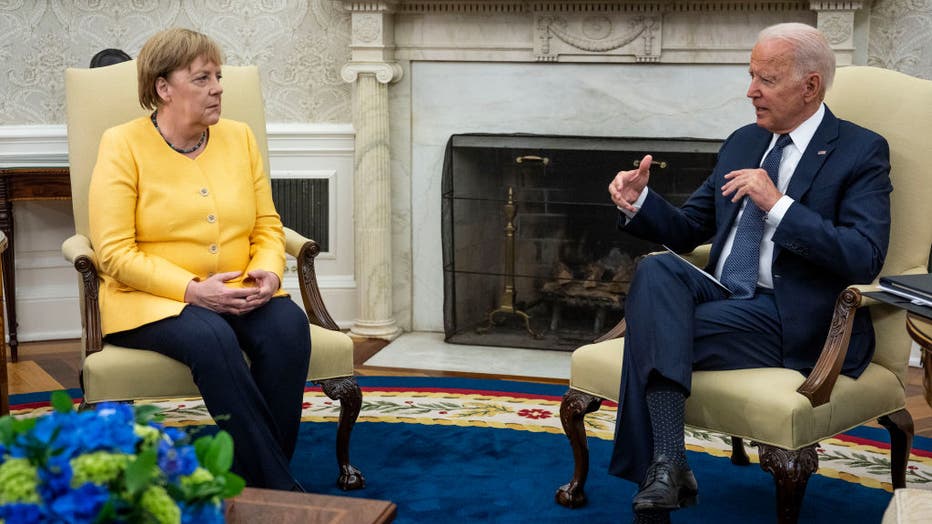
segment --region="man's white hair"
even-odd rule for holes
[[[817,29],[809,25],[801,23],[781,23],[766,28],[759,33],[757,43],[769,40],[781,40],[790,44],[794,50],[794,60],[793,66],[798,79],[802,79],[806,75],[813,72],[819,73],[822,79],[822,86],[821,97],[831,87],[835,73],[836,61],[835,55],[824,35]]]

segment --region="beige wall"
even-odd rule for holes
[[[88,67],[91,57],[103,48],[120,48],[135,57],[147,38],[161,29],[174,26],[188,27],[208,34],[220,43],[229,65],[257,64],[260,68],[269,122],[351,122],[350,86],[340,78],[340,68],[349,60],[350,21],[340,2],[332,0],[129,0],[24,0],[17,2],[0,2],[0,125],[47,124],[64,124],[64,97],[63,72],[66,67]]]

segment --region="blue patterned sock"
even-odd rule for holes
[[[684,426],[686,393],[683,387],[677,383],[656,374],[649,380],[646,392],[646,399],[652,430],[654,451],[653,459],[663,455],[672,461],[674,465],[681,467],[688,467],[685,452]]]

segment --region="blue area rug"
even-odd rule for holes
[[[514,429],[380,422],[359,422],[354,430],[351,451],[352,462],[367,476],[367,488],[346,494],[335,487],[333,449],[329,446],[335,434],[335,424],[303,424],[298,454],[292,462],[299,480],[312,492],[391,500],[398,505],[397,523],[473,522],[623,523],[632,521],[631,502],[636,486],[606,473],[612,442],[590,437],[591,468],[586,490],[590,503],[572,511],[553,502],[556,488],[571,479],[573,464],[569,445],[565,435]],[[699,505],[676,512],[673,521],[696,523],[743,523],[775,521],[775,493],[772,477],[755,464],[745,467],[733,466],[727,458],[700,452],[689,452],[689,460],[700,486]],[[879,522],[891,496],[890,492],[816,474],[809,481],[800,521],[826,523]],[[378,391],[384,388],[415,388],[514,393],[548,396],[558,401],[566,387],[517,382],[458,379],[371,378],[359,377],[364,390]],[[860,437],[886,442],[887,431],[859,428]],[[917,438],[916,446],[930,450],[929,439]]]
[[[586,491],[590,503],[574,511],[555,504],[554,491],[573,476],[572,452],[559,423],[559,401],[567,387],[525,382],[450,378],[358,377],[364,392],[362,411],[352,435],[351,462],[363,472],[368,482],[363,490],[343,493],[335,484],[337,472],[334,450],[338,406],[311,384],[306,391],[300,441],[292,465],[297,478],[310,492],[393,501],[398,506],[396,523],[479,522],[490,523],[626,523],[632,521],[631,502],[636,486],[607,474],[615,412],[611,402],[586,417],[591,459]],[[825,523],[878,523],[890,499],[888,435],[884,429],[861,427],[820,444],[820,471],[810,479],[799,521]],[[755,463],[745,467],[732,466],[728,458],[729,439],[721,435],[687,431],[688,458],[700,485],[699,505],[673,513],[673,522],[755,523],[776,521],[774,480]],[[932,490],[932,439],[916,437],[908,475],[909,486]],[[159,402],[169,424],[194,428],[211,422],[200,400]],[[12,396],[13,414],[31,416],[47,410],[48,393]],[[72,397],[80,398],[80,390],[71,390]],[[756,461],[755,448],[750,449],[752,461]]]

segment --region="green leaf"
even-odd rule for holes
[[[18,434],[27,433],[31,431],[35,426],[38,421],[38,418],[14,418],[13,423],[13,429],[14,433]]]
[[[194,443],[195,453],[199,464],[205,465],[210,444],[214,437],[207,435],[197,438]]]
[[[157,459],[156,449],[153,447],[148,447],[139,453],[135,459],[128,464],[125,473],[125,478],[127,490],[134,495],[143,491],[149,485],[150,481],[157,473],[158,469],[156,465]]]
[[[222,498],[231,498],[241,493],[246,484],[243,478],[231,472],[226,472],[224,475],[225,482],[224,486],[224,490],[222,493]]]
[[[52,393],[51,396],[50,402],[55,411],[61,413],[68,413],[74,411],[74,404],[69,394],[63,390],[59,390]]]
[[[16,432],[14,428],[15,420],[11,415],[7,415],[0,418],[0,443],[2,443],[6,446],[9,446],[14,440],[16,436]]]
[[[214,475],[219,476],[228,471],[232,465],[233,459],[233,441],[231,436],[226,431],[220,430],[214,437],[210,443],[205,459],[205,467]]]

